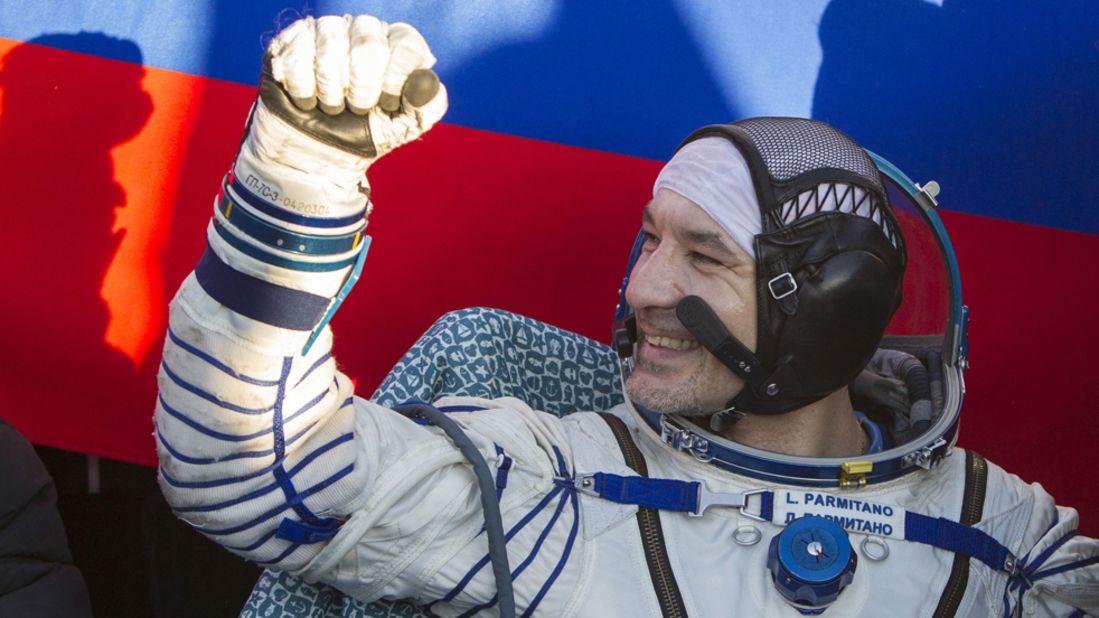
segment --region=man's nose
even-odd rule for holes
[[[666,253],[658,249],[651,253],[642,256],[634,267],[627,290],[627,301],[634,308],[650,307],[671,308],[684,296],[680,283],[681,275],[673,262]]]

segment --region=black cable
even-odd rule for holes
[[[472,465],[479,484],[481,502],[484,513],[485,527],[489,548],[489,556],[496,582],[500,613],[501,618],[515,618],[515,600],[500,509],[495,490],[495,481],[483,456],[459,425],[444,413],[430,405],[421,403],[414,403],[400,406],[394,409],[407,416],[420,416],[443,430]]]

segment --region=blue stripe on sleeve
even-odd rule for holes
[[[208,245],[194,272],[198,282],[208,295],[226,307],[249,318],[274,326],[291,330],[310,331],[322,318],[330,303],[329,298],[276,285],[242,273],[225,264]]]
[[[569,492],[568,497],[571,501],[573,508],[573,522],[572,527],[561,557],[550,576],[522,615],[525,618],[532,616],[539,604],[551,588],[561,573],[569,558],[577,535],[579,522],[579,517],[577,492]]]
[[[318,359],[299,379],[295,384],[295,387],[299,385],[307,379],[315,370],[321,366],[333,356],[328,352]]]
[[[264,534],[256,541],[246,546],[232,546],[224,545],[225,548],[232,551],[245,552],[251,552],[258,548],[271,539],[276,533],[277,529],[273,529]]]
[[[564,485],[559,484],[540,501],[531,511],[512,527],[505,536],[505,541],[509,540],[538,514],[542,511],[552,498],[564,489]],[[486,555],[472,567],[469,571],[447,595],[442,598],[440,602],[448,602],[461,592],[469,582],[489,561],[490,556]],[[570,477],[562,454],[557,447],[553,445],[553,449],[558,465],[557,473],[561,476]]]
[[[276,459],[273,463],[265,467],[240,476],[206,480],[200,481],[183,481],[173,478],[161,465],[159,469],[160,475],[166,483],[174,487],[187,489],[208,488],[229,485],[246,481],[262,476],[271,472],[282,462]]]
[[[243,451],[226,455],[222,457],[193,457],[184,454],[174,447],[158,429],[156,434],[164,446],[174,458],[186,463],[196,465],[206,465],[241,459],[257,458],[270,456],[274,455],[274,448],[270,449],[251,451]],[[311,423],[287,440],[288,445],[295,442],[309,431],[316,423]]]
[[[274,249],[300,255],[329,256],[344,254],[358,247],[362,241],[362,233],[366,226],[366,220],[360,220],[360,224],[351,231],[333,235],[318,235],[297,233],[286,228],[274,225],[249,212],[249,206],[244,202],[236,200],[228,193],[222,193],[218,206],[218,211],[227,222],[248,237]]]
[[[184,350],[198,358],[206,362],[215,368],[232,377],[248,384],[259,386],[277,386],[278,380],[263,380],[238,373],[230,367],[219,361],[212,356],[200,350],[196,347],[184,341],[169,328],[168,333],[169,339],[175,344]]]
[[[273,463],[258,470],[239,476],[233,476],[222,478],[212,478],[205,481],[180,481],[170,475],[164,470],[164,466],[159,466],[160,474],[168,485],[185,489],[197,489],[213,487],[220,487],[244,482],[271,472],[283,462],[277,458]],[[291,439],[287,440],[287,444],[296,440],[315,426],[316,422],[311,422]],[[348,397],[336,413],[345,410],[352,410],[353,397]],[[217,463],[217,461],[209,460],[200,463]],[[232,455],[220,461],[235,459]],[[265,452],[269,454],[274,454],[274,450]]]
[[[352,266],[357,261],[357,254],[342,260],[331,262],[316,262],[299,260],[283,257],[251,244],[237,236],[216,219],[213,221],[215,230],[223,240],[242,253],[265,263],[292,270],[307,272],[329,272]]]
[[[543,543],[561,515],[564,507],[569,501],[569,494],[565,493],[561,498],[553,515],[538,537],[524,561],[518,565],[511,575],[513,580],[517,578],[533,561],[537,555]],[[470,618],[478,612],[493,606],[498,602],[498,595],[493,595],[493,597],[487,602],[474,607],[461,614],[460,618]]]
[[[235,412],[248,415],[257,415],[269,412],[273,409],[272,406],[261,408],[247,408],[222,400],[214,395],[183,379],[170,368],[166,361],[162,361],[161,367],[172,381],[184,390],[193,394],[204,400],[214,404],[221,408]]]
[[[218,503],[199,505],[190,507],[174,508],[173,512],[178,513],[211,512],[246,502],[253,499],[258,498],[271,492],[278,488],[278,483],[271,483],[230,500]]]
[[[351,432],[343,434],[319,447],[311,452],[288,471],[289,476],[292,477],[316,460],[319,457],[337,446],[348,442],[352,440],[355,435]]]
[[[193,512],[209,512],[237,505],[262,496],[278,488],[280,483],[274,482],[251,492],[223,502],[175,509],[176,513]],[[350,433],[346,433],[318,447],[294,466],[288,473],[291,478],[319,457],[336,447],[351,440],[354,435]]]
[[[1099,556],[1092,557],[1053,567],[1040,571],[1038,571],[1029,577],[1033,581],[1035,581],[1054,575],[1067,571],[1082,568],[1099,563]]]
[[[555,486],[538,504],[511,528],[505,536],[505,540],[508,541],[521,530],[536,516],[544,509],[555,496],[564,489],[560,486]],[[491,560],[487,554],[473,565],[466,575],[457,583],[455,587],[442,598],[439,602],[449,602],[461,592],[476,575]]]
[[[1061,537],[1032,559],[1026,560],[1025,567],[1029,572],[1033,572],[1047,560],[1062,546],[1067,542],[1076,536],[1077,532],[1075,529]]]
[[[266,200],[258,196],[248,188],[238,178],[232,178],[228,186],[249,206],[271,217],[285,222],[309,227],[322,228],[336,228],[351,225],[363,219],[367,213],[365,208],[357,213],[345,217],[331,218],[312,217],[298,214],[273,205]]]
[[[229,442],[241,442],[251,440],[272,433],[274,428],[267,428],[253,434],[241,435],[228,434],[211,429],[193,420],[178,410],[172,407],[165,401],[163,394],[159,394],[158,399],[163,409],[171,416],[179,420],[190,427],[205,435]],[[319,403],[331,391],[326,388],[283,421],[287,423],[304,413]]]
[[[279,514],[300,504],[310,496],[325,489],[349,474],[354,469],[354,464],[350,464],[334,474],[315,485],[296,493],[293,499],[277,506],[244,523],[224,529],[202,529],[203,533],[209,536],[220,536],[238,533],[264,523],[271,523],[267,521]]]
[[[271,428],[264,429],[252,434],[242,435],[236,435],[228,434],[211,429],[191,419],[187,416],[169,405],[164,399],[163,395],[159,394],[158,400],[165,412],[195,430],[205,435],[216,438],[223,441],[236,442],[242,442],[254,439],[271,433]]]
[[[301,543],[291,543],[286,549],[273,559],[260,561],[259,560],[253,561],[257,564],[262,565],[275,565],[283,560],[299,547],[301,546]]]

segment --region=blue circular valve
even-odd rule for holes
[[[807,515],[793,521],[778,535],[772,539],[768,554],[768,568],[778,592],[791,604],[806,613],[819,613],[836,600],[844,588],[851,583],[857,564],[857,558],[845,530],[829,519],[817,516]]]

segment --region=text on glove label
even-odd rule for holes
[[[289,210],[303,214],[318,216],[323,216],[329,214],[329,209],[323,204],[304,202],[285,195],[276,187],[270,185],[249,173],[244,179],[245,186],[258,196],[272,203],[280,205]]]

